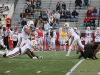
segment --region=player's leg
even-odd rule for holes
[[[71,51],[72,47],[78,39],[75,37],[73,37],[69,47],[68,52],[66,55],[66,56],[70,56],[69,55]]]
[[[53,38],[51,38],[51,50],[53,50]]]
[[[47,38],[46,36],[44,40],[45,42],[45,49],[46,51],[46,46]]]
[[[95,37],[95,42],[97,42],[97,39]]]
[[[72,48],[72,50],[74,50],[74,46],[76,45],[73,45]]]
[[[38,49],[39,51],[40,49],[40,38],[38,38],[38,43],[37,41],[38,45],[37,43]]]
[[[6,54],[5,58],[13,58],[20,54],[20,52],[19,48],[13,48],[15,49]]]
[[[78,46],[76,41],[75,46],[75,51],[78,50]]]
[[[40,40],[41,44],[41,49],[43,52],[43,38],[41,36]]]
[[[83,48],[84,50],[84,45],[82,45],[82,43],[80,39],[80,37],[77,42],[79,46]]]
[[[62,46],[63,42],[62,44],[62,38],[60,38],[60,50],[62,50]]]
[[[89,45],[91,42],[91,38],[89,38]]]
[[[36,45],[36,49],[39,49],[37,47],[37,43]],[[36,41],[39,41],[37,40],[39,39],[35,38]]]
[[[50,42],[48,41],[50,41],[48,36],[47,39],[48,46],[50,49]]]
[[[82,56],[83,57],[86,59],[87,57],[83,51],[81,49],[80,53],[81,53],[79,56],[79,60]]]
[[[53,50],[57,50],[55,48],[55,39],[54,37],[52,43],[53,41]]]
[[[64,37],[63,42],[64,51],[66,51],[65,39]]]
[[[3,47],[3,49],[4,47],[7,52],[8,53],[7,47],[4,45],[3,40],[1,40],[0,43]]]
[[[88,42],[88,38],[85,39],[85,44],[89,43]]]

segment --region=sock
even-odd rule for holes
[[[0,50],[0,55],[4,55],[6,53],[1,51]]]

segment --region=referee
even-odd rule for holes
[[[6,30],[6,26],[4,25],[1,31],[2,33],[4,43],[5,47],[6,45],[8,50],[9,50],[8,38],[9,34],[8,30]]]

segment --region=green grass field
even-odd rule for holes
[[[39,51],[35,52],[37,51],[33,52],[38,56],[42,56],[45,58],[41,59],[32,59],[30,58],[26,55],[18,56],[15,58],[2,58],[4,57],[0,56],[0,75],[65,75],[67,72],[68,71],[76,64],[82,59],[78,59],[77,60],[78,56],[75,51],[72,51],[69,57],[67,57],[64,55],[68,52],[64,51]],[[100,65],[99,67],[100,60],[96,60],[89,59],[85,60],[74,70],[76,71],[99,71],[100,69]],[[87,74],[81,72],[75,73],[77,72],[72,72],[71,75],[98,75],[98,73],[96,72],[89,73],[87,72]],[[92,64],[97,63],[96,67],[95,65]],[[98,53],[98,57],[100,58],[100,56]],[[40,73],[37,72],[41,71],[40,72]],[[91,66],[93,65],[93,67]]]

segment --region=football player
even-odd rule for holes
[[[86,34],[85,35],[86,41],[85,39],[85,44],[89,43],[90,44],[91,43],[92,35],[92,30],[91,32],[90,27],[87,27]]]
[[[74,29],[77,34],[77,36],[78,34],[80,38],[80,30],[79,32],[78,27],[75,27]],[[78,50],[78,46],[76,41],[75,46],[75,51]],[[72,47],[72,50],[74,50],[74,44]]]
[[[34,21],[29,21],[31,22],[27,25],[26,25],[22,28],[22,32],[19,38],[18,39],[17,47],[22,47],[24,44],[29,43],[30,43],[30,40],[31,36],[35,36],[32,31],[34,23],[32,22]]]
[[[54,29],[52,28],[51,28],[49,36],[50,36],[50,47],[52,51],[56,51],[55,45],[56,37],[56,33]]]
[[[84,47],[84,52],[79,48],[77,51],[77,55],[80,51],[81,54],[79,56],[79,60],[82,56],[83,57],[86,59],[87,58],[98,59],[96,56],[96,54],[100,48],[100,42],[93,42],[89,44],[86,44]]]
[[[68,56],[69,56],[71,50],[73,45],[74,45],[76,41],[80,47],[84,48],[84,45],[82,45],[80,38],[76,33],[73,28],[71,28],[69,23],[65,23],[64,26],[66,26],[68,34],[67,35],[68,37],[66,41],[67,43],[70,37],[72,38],[68,51],[69,52],[65,55]]]
[[[100,40],[100,28],[98,26],[97,29],[94,35],[95,37],[95,42],[99,42]]]
[[[62,50],[66,51],[66,46],[65,44],[66,34],[67,36],[66,32],[64,28],[60,28],[62,29],[60,33],[59,34],[60,46],[60,50]],[[64,46],[64,50],[63,48]]]
[[[2,35],[2,31],[0,29],[0,45],[2,45],[4,49],[8,52],[7,48],[4,44],[3,40],[4,40]]]
[[[47,27],[45,32],[44,30],[45,42],[45,51],[46,49],[46,41],[48,44],[50,50],[50,43],[49,43],[50,41],[49,36],[49,31]]]
[[[24,45],[24,46],[19,48],[19,47],[14,48],[13,50],[8,53],[7,53],[0,51],[0,55],[3,55],[3,57],[8,58],[13,58],[19,55],[27,54],[30,58],[35,58],[35,59],[39,58],[43,58],[44,57],[39,57],[35,55],[33,51],[35,49],[30,49],[36,46],[37,42],[35,41],[31,41],[31,43],[29,45],[28,43]]]
[[[39,27],[38,34],[38,49],[43,51],[43,46],[44,34],[44,30],[43,32],[42,27]]]

